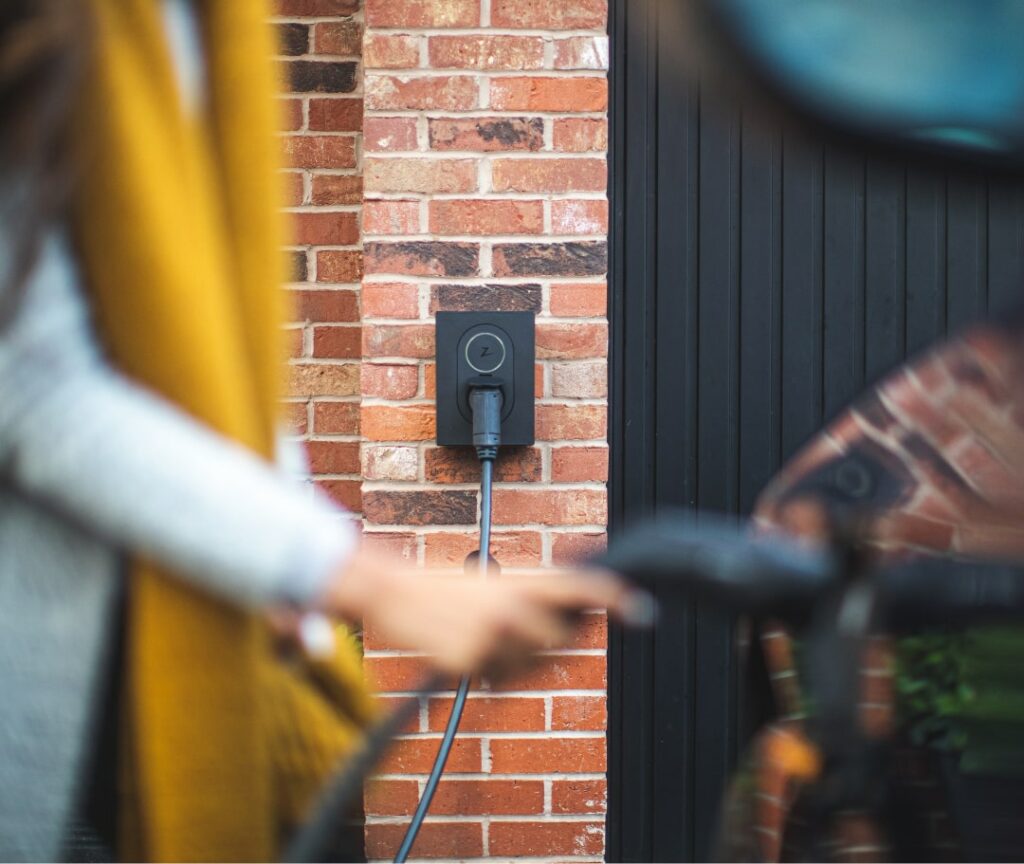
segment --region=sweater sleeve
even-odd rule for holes
[[[206,427],[108,365],[97,348],[72,260],[59,233],[48,235],[15,316],[0,335],[0,463],[9,484],[125,550],[149,557],[198,585],[240,604],[258,605],[276,602],[307,604],[354,550],[357,530],[345,514],[301,484]]]

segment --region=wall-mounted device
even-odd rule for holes
[[[473,436],[473,414],[470,404],[470,393],[476,387],[498,387],[501,392],[501,445],[532,445],[534,441],[534,413],[535,317],[533,312],[439,312],[436,316],[436,399],[437,443],[441,445],[468,445],[476,443]]]

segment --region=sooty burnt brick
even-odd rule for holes
[[[439,285],[432,288],[431,311],[533,311],[539,313],[541,309],[542,290],[540,284],[512,285],[489,284],[481,286],[461,285]]]
[[[286,23],[277,25],[277,35],[280,52],[284,55],[293,56],[306,54],[309,46],[309,29],[308,25],[297,23]]]
[[[477,274],[479,249],[475,243],[450,243],[435,241],[391,243],[372,242],[365,244],[364,251],[367,272],[394,272],[413,275],[457,276],[471,276]]]
[[[493,252],[494,274],[500,276],[601,276],[607,271],[607,244],[601,240],[588,242],[540,244],[504,244],[495,246]]]
[[[446,490],[442,491],[424,491],[396,492],[380,491],[366,492],[363,496],[363,512],[366,519],[373,524],[436,525],[470,525],[476,523],[476,492],[464,490]]]
[[[300,60],[287,62],[292,92],[349,93],[356,89],[356,63],[352,61],[317,61]]]

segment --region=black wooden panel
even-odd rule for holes
[[[682,76],[680,23],[665,0],[612,0],[611,483],[612,531],[659,507],[684,506],[746,515],[776,468],[865,387],[910,354],[992,310],[1006,310],[1024,294],[1024,185],[978,176],[944,176],[933,168],[870,157],[768,123]],[[609,803],[607,858],[627,861],[708,859],[721,791],[741,743],[737,665],[732,623],[720,612],[665,603],[656,633],[625,634],[613,628],[609,657]]]

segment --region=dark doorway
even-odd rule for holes
[[[678,35],[666,18],[681,0],[612,0],[612,387],[612,530],[658,507],[678,505],[745,514],[779,465],[866,385],[909,354],[972,320],[1024,298],[1024,194],[1020,186],[984,177],[950,177],[921,166],[888,162],[756,121],[680,75]],[[742,706],[730,621],[709,609],[666,607],[656,634],[613,634],[610,651],[609,815],[607,857],[612,861],[707,860],[720,795],[739,746]]]

